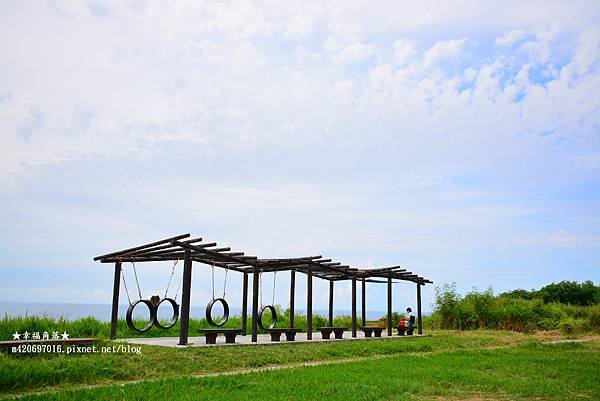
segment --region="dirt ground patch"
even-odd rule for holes
[[[497,394],[499,395],[470,395],[463,397],[440,397],[442,396],[431,398],[424,398],[423,400],[447,401],[504,401],[508,399],[503,395]]]
[[[551,331],[539,331],[534,334],[535,337],[541,341],[545,342],[561,340],[563,337],[562,333],[558,330],[555,330]]]

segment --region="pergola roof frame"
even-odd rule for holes
[[[309,269],[314,276],[325,280],[336,281],[356,279],[367,280],[385,279],[390,278],[400,281],[409,281],[424,285],[433,282],[408,271],[400,266],[369,269],[352,267],[330,259],[325,259],[320,255],[300,257],[263,259],[255,256],[249,256],[242,252],[231,251],[230,247],[217,247],[217,242],[202,243],[202,237],[187,239],[191,234],[187,233],[131,248],[102,255],[95,257],[94,260],[104,263],[125,262],[139,262],[172,261],[179,259],[183,259],[186,251],[190,251],[191,257],[194,261],[244,273],[252,273],[256,269],[262,273],[269,272],[294,270],[307,274]]]
[[[333,304],[334,282],[344,280],[352,280],[352,337],[356,337],[357,324],[356,311],[356,291],[357,281],[362,281],[362,324],[365,325],[365,283],[387,283],[388,305],[387,321],[391,322],[392,312],[392,283],[402,281],[409,281],[417,284],[417,304],[419,335],[422,331],[421,322],[421,286],[432,282],[399,266],[366,269],[353,267],[325,258],[321,255],[289,258],[277,258],[265,259],[247,255],[243,252],[232,251],[230,247],[218,247],[216,242],[202,243],[202,238],[191,238],[189,233],[171,237],[150,243],[98,256],[93,259],[105,263],[114,263],[115,267],[110,338],[116,338],[119,298],[119,293],[123,262],[147,262],[184,260],[182,283],[181,319],[180,324],[179,345],[186,345],[188,341],[192,271],[192,262],[197,262],[243,273],[242,334],[246,335],[247,300],[248,294],[248,276],[252,274],[253,285],[252,294],[252,342],[257,342],[258,297],[260,274],[267,272],[290,271],[290,324],[293,328],[294,311],[295,275],[296,271],[306,274],[307,278],[307,340],[312,339],[312,276],[329,281],[329,326],[333,321]],[[388,324],[388,335],[392,335],[392,327]]]

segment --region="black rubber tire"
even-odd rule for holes
[[[224,298],[217,298],[210,301],[207,306],[205,315],[206,319],[211,326],[220,327],[224,325],[228,321],[229,317],[229,306]],[[215,303],[219,302],[222,304],[224,313],[223,317],[219,322],[215,322],[212,317],[212,309]]]
[[[154,324],[161,329],[169,329],[173,327],[177,323],[179,315],[179,306],[174,299],[166,297],[161,300],[156,307],[155,318]],[[173,314],[171,318],[166,325],[161,324],[158,318],[158,310],[161,304],[166,301],[171,304],[173,310]]]
[[[139,334],[144,333],[150,330],[154,324],[156,319],[156,309],[152,303],[148,300],[140,299],[131,304],[128,308],[126,315],[126,322],[128,327],[131,331]],[[132,315],[135,308],[139,303],[144,304],[149,308],[150,314],[150,318],[146,326],[140,329],[136,327],[133,321]]]
[[[277,314],[275,308],[271,305],[267,305],[262,308],[258,316],[258,326],[263,330],[271,329],[275,328],[277,321]],[[271,322],[269,326],[267,327],[264,326],[262,320],[263,314],[267,309],[271,311]]]

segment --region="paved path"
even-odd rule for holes
[[[187,346],[198,347],[233,346],[246,345],[269,345],[302,343],[313,342],[338,342],[346,340],[359,340],[376,341],[382,339],[380,338],[365,338],[364,333],[359,331],[356,338],[351,338],[351,331],[345,331],[342,339],[336,339],[322,340],[320,332],[313,333],[313,339],[309,341],[306,337],[306,333],[297,333],[295,342],[289,342],[285,341],[285,335],[281,335],[281,342],[271,342],[269,334],[262,334],[258,335],[257,342],[253,343],[250,335],[245,336],[237,335],[235,344],[226,344],[225,339],[222,335],[218,336],[216,344],[206,344],[204,336],[194,337],[189,337]],[[120,340],[131,344],[150,345],[173,347],[177,347],[179,337],[156,337],[154,338],[129,338]],[[411,336],[403,336],[393,335],[392,338],[403,339],[409,339],[412,337],[420,337],[426,335],[415,335]],[[384,332],[382,338],[389,338]]]

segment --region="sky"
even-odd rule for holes
[[[411,2],[336,1],[332,2],[174,1],[0,1],[0,301],[35,302],[110,303],[113,268],[91,260],[96,255],[186,232],[259,257],[322,255],[361,268],[400,265],[435,282],[423,288],[423,309],[430,311],[436,287],[454,281],[460,293],[491,287],[497,292],[518,288],[531,289],[562,280],[600,280],[600,5],[597,1]],[[167,261],[138,268],[144,297],[164,290],[172,266]],[[210,297],[210,268],[198,264],[194,271],[192,305],[204,305]],[[394,309],[415,305],[415,284],[394,284]],[[385,310],[385,285],[367,286],[368,308]],[[289,274],[277,275],[276,302],[287,307]],[[350,309],[349,282],[336,285],[336,308]],[[240,303],[241,278],[232,273],[227,281],[230,303]],[[328,283],[315,280],[315,309],[326,308]],[[297,278],[297,308],[305,307],[305,279]],[[265,277],[265,298],[272,295],[272,277]],[[222,286],[223,272],[216,272],[217,286]],[[129,264],[124,275],[133,283]]]

